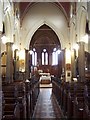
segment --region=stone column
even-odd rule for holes
[[[62,66],[61,54],[62,53],[58,54],[58,75],[59,79],[61,77],[62,69],[61,65]]]
[[[61,60],[62,64],[61,62],[62,66],[62,75],[63,81],[66,81],[66,76],[65,71],[66,73],[65,66],[65,49],[63,49],[60,54],[61,54]]]
[[[87,3],[87,7],[88,19],[89,31],[88,37],[89,35],[88,42],[88,51],[90,54],[90,1]],[[89,71],[90,69],[90,64],[88,67]]]
[[[52,65],[52,52],[53,51],[49,50],[49,65]]]
[[[72,79],[75,78],[76,78],[76,61],[75,63],[76,56],[76,52],[74,48],[71,52],[71,73]]]
[[[25,78],[28,79],[29,79],[30,74],[29,67],[29,57],[30,59],[29,55],[30,56],[29,52],[30,51],[25,49]]]
[[[85,81],[85,49],[84,51],[85,47],[84,49],[85,43],[83,42],[79,42],[79,46],[78,55],[78,63],[79,73],[79,77],[78,81],[82,82]]]
[[[19,72],[19,56],[17,56],[18,49],[15,49],[14,54],[14,80],[17,80],[19,76],[16,75],[18,75],[17,72]]]
[[[0,120],[1,120],[2,116],[2,84],[1,71],[1,38],[2,32],[0,32]]]
[[[87,3],[87,11],[89,24],[89,32],[90,30],[90,1],[88,2]]]
[[[38,65],[40,65],[40,51],[41,50],[37,49],[37,53],[39,53],[37,55]],[[31,56],[31,55],[30,54],[30,56]],[[30,59],[31,59],[31,58],[30,57]]]
[[[6,81],[9,83],[13,82],[13,54],[12,47],[13,43],[9,42],[7,43],[6,44],[6,50],[7,54],[6,63]]]
[[[90,34],[88,34],[88,51],[90,54]]]
[[[88,36],[88,51],[90,54],[90,34],[88,34],[89,38]],[[88,70],[90,70],[90,64],[88,64]]]

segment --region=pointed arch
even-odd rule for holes
[[[61,44],[62,49],[64,45],[64,37],[62,33],[60,31],[58,34],[57,28],[52,24],[48,21],[47,20],[43,21],[45,20],[40,20],[42,21],[38,22],[38,24],[34,24],[36,25],[30,30],[29,28],[26,38],[26,44],[24,43],[25,44],[25,48],[29,49],[29,44],[27,43],[31,43],[30,42],[32,38],[32,37],[37,30],[39,28],[43,25],[45,24],[51,28],[56,34],[58,37]],[[24,42],[24,41],[23,40],[23,42]]]

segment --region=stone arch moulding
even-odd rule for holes
[[[26,41],[25,39],[26,43],[26,45],[23,39],[23,44],[26,49],[29,49],[29,45],[28,42],[29,44],[31,40],[32,38],[32,37],[39,27],[40,27],[45,24],[48,26],[55,32],[59,39],[61,44],[61,48],[64,48],[64,37],[62,33],[60,31],[58,32],[57,28],[52,24],[48,21],[41,20],[38,24],[36,24],[30,31],[29,29],[26,37]]]
[[[79,36],[79,42],[81,40],[81,36],[82,38],[85,34],[86,21],[87,17],[87,12],[85,8],[86,7],[81,6],[80,11],[79,17],[80,15],[79,20],[79,28],[78,26],[79,30],[79,34],[78,32]]]
[[[5,22],[4,20],[5,27],[6,35],[8,39],[7,41],[9,42],[13,42],[13,28],[12,23],[13,21],[9,12],[7,10],[7,14],[5,16]]]
[[[15,34],[15,41],[14,41],[16,46],[19,48],[20,42],[20,38],[19,31],[20,30],[16,29]]]
[[[81,23],[80,26],[80,38],[84,36],[82,35],[85,35],[86,21],[87,17],[86,18],[86,13],[83,11],[82,10],[80,22]]]
[[[51,2],[51,4],[52,4],[59,8],[60,10],[60,12],[61,10],[64,15],[67,21],[67,24],[69,22],[69,18],[65,9],[64,10],[64,6],[57,0],[55,0],[56,2]],[[32,2],[28,4],[21,18],[21,24],[22,26],[22,22],[25,16],[28,12],[29,9],[35,5],[39,3],[37,2],[33,2],[32,4]],[[57,1],[58,1],[59,2],[57,2]]]
[[[73,47],[73,45],[77,42],[76,39],[76,31],[74,22],[71,23],[71,28],[70,37],[71,47]]]

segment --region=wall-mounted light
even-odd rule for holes
[[[53,50],[55,53],[56,49],[56,48],[54,48]]]
[[[20,50],[19,53],[19,71],[24,72],[25,70],[25,50]]]
[[[71,63],[71,51],[68,49],[66,49],[66,63]]]
[[[5,35],[1,37],[3,45],[4,43],[5,45],[7,41],[7,37]]]
[[[73,47],[73,49],[78,50],[79,48],[79,46],[77,42]]]
[[[88,45],[88,34],[84,35],[81,39],[81,41],[87,43]]]
[[[61,52],[60,48],[59,50],[58,48],[57,53],[60,54]]]
[[[16,48],[17,50],[17,46],[14,44],[13,43],[12,50],[14,51]]]
[[[34,53],[36,50],[34,47],[33,49]]]
[[[43,49],[43,52],[46,52],[46,49]]]
[[[31,56],[33,53],[33,51],[31,50],[29,52]]]
[[[20,50],[19,53],[19,60],[23,60],[21,59],[25,60],[25,50]]]

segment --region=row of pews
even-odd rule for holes
[[[61,108],[63,112],[65,118],[70,119],[75,119],[90,120],[90,81],[82,82],[70,82],[72,83],[66,82],[61,82],[61,81],[59,78],[57,81],[57,78],[52,78],[52,91],[54,94],[57,100],[57,101]]]
[[[2,89],[3,93],[3,111],[2,120],[24,120],[22,119],[27,120],[32,119],[33,115],[33,114],[35,107],[39,92],[39,82],[37,78],[33,78],[31,79],[29,80],[31,81],[27,81],[17,80],[12,83],[3,83]]]

